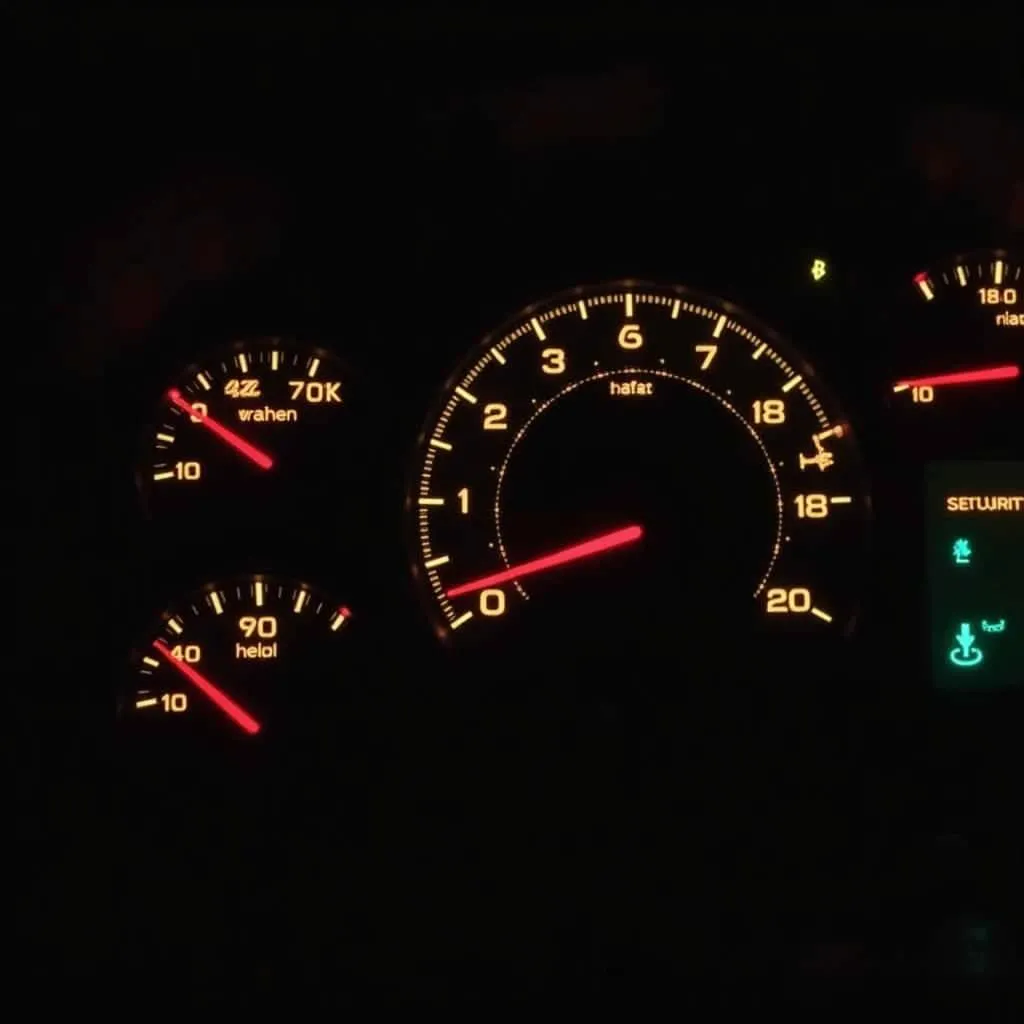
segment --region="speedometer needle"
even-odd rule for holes
[[[198,409],[187,401],[176,388],[168,391],[168,397],[173,404],[209,430],[216,436],[264,470],[269,470],[274,464],[271,457],[210,416],[202,409]]]
[[[160,640],[154,640],[153,645],[169,664],[176,669],[240,727],[252,736],[261,730],[261,724],[216,686],[188,664],[174,657],[169,648]]]
[[[454,597],[484,589],[594,556],[603,552],[641,540],[644,529],[638,525],[631,525],[563,548],[496,573],[461,584],[448,590],[447,597]]]

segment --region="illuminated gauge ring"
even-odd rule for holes
[[[848,634],[856,618],[871,509],[870,495],[853,431],[844,413],[800,354],[774,331],[729,302],[679,286],[624,281],[572,290],[526,308],[483,339],[448,381],[420,437],[406,505],[415,577],[437,633],[444,640],[493,635],[528,594],[538,613],[603,619],[594,595],[609,587],[605,607],[632,607],[666,593],[681,617],[690,614],[696,589],[712,604],[754,606],[761,625],[785,631]],[[621,548],[592,558],[595,538]]]

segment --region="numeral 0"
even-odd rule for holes
[[[480,592],[479,605],[481,614],[491,617],[500,616],[505,612],[506,606],[505,593],[499,589],[485,589]]]

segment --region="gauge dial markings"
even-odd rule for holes
[[[298,500],[284,501],[283,487],[299,487],[321,493],[328,490],[330,459],[339,412],[346,403],[346,375],[334,354],[294,339],[266,338],[231,344],[204,357],[201,363],[185,368],[162,394],[155,423],[147,430],[142,464],[137,467],[136,480],[150,512],[197,514],[216,498],[249,503],[251,498],[271,497],[277,507],[299,508]]]
[[[731,408],[741,402],[740,418],[750,425],[760,444],[781,421],[764,464],[787,477],[771,519],[787,520],[784,538],[780,526],[777,545],[805,547],[819,544],[809,537],[813,528],[826,538],[832,531],[818,521],[850,519],[851,524],[866,514],[867,500],[856,497],[857,467],[848,461],[849,429],[819,398],[820,386],[806,366],[782,353],[768,332],[748,326],[751,319],[727,304],[708,300],[686,290],[636,285],[587,290],[534,307],[482,342],[479,353],[455,375],[422,445],[422,468],[413,497],[418,570],[448,631],[463,628],[468,622],[499,621],[507,605],[503,596],[489,594],[506,582],[525,598],[518,581],[549,556],[535,552],[573,550],[571,532],[562,543],[522,543],[522,512],[515,514],[512,541],[506,545],[502,491],[509,457],[528,422],[551,407],[557,395],[581,389],[593,399],[610,383],[608,414],[623,403],[644,403],[675,386],[669,378],[687,379]],[[804,601],[801,591],[792,601],[815,621],[845,625],[849,618],[841,600]],[[749,366],[774,365],[778,374],[772,387],[764,370],[745,371],[736,360],[745,348]],[[777,576],[770,567],[765,574],[765,589],[791,582],[792,566]],[[529,533],[541,532],[547,515],[542,501],[533,510]],[[614,521],[593,532],[596,538],[616,533]],[[759,395],[742,379],[751,373],[760,381]],[[602,331],[585,346],[578,332]],[[610,452],[618,445],[615,434],[602,434]],[[662,307],[665,327],[659,327],[651,307]],[[792,523],[794,500],[800,499],[799,524]],[[811,472],[828,484],[811,487]],[[788,450],[777,443],[779,437],[789,438]],[[581,444],[589,432],[581,420]],[[463,599],[480,594],[468,607]]]
[[[257,575],[247,575],[225,584],[208,584],[169,609],[133,656],[136,675],[119,701],[123,723],[177,730],[190,722],[199,728],[215,728],[225,718],[252,737],[263,731],[289,701],[308,699],[300,680],[310,682],[331,667],[331,660],[346,648],[334,646],[353,616],[349,605],[333,601],[312,585]]]

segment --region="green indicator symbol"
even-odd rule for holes
[[[1006,621],[1004,617],[996,621],[990,622],[984,619],[981,622],[981,628],[983,632],[990,633],[1003,633],[1006,629]]]
[[[953,562],[958,565],[969,565],[973,554],[969,540],[965,538],[959,538],[953,543],[952,548]]]
[[[983,661],[983,653],[975,644],[976,637],[971,630],[970,623],[965,622],[960,624],[960,630],[954,638],[956,646],[950,650],[948,655],[950,663],[957,667],[964,668],[975,667]]]

